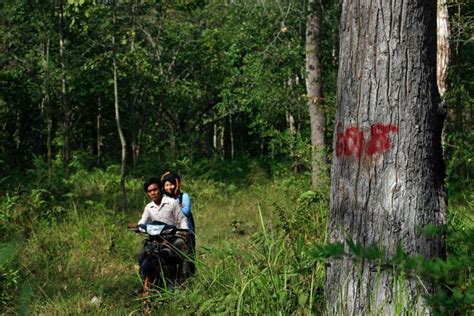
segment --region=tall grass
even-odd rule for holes
[[[3,310],[17,313],[50,315],[85,314],[129,314],[141,311],[141,299],[134,294],[134,289],[140,286],[135,256],[141,245],[141,238],[126,231],[126,223],[138,221],[147,198],[141,190],[142,179],[128,179],[128,207],[126,213],[119,213],[115,208],[118,197],[116,172],[112,168],[107,171],[95,170],[91,172],[79,171],[61,183],[66,187],[62,196],[52,198],[46,186],[33,203],[24,204],[31,196],[33,189],[14,200],[5,201],[15,215],[8,218],[10,228],[14,227],[21,234],[15,234],[22,245],[15,251],[17,286],[8,288],[12,295],[3,306]],[[269,180],[250,181],[234,184],[204,178],[188,180],[184,189],[191,194],[197,230],[197,275],[189,280],[185,287],[154,292],[150,299],[155,307],[155,311],[206,314],[223,313],[244,314],[274,311],[285,314],[295,311],[307,312],[313,310],[316,299],[313,290],[322,286],[322,267],[314,272],[300,259],[296,263],[296,248],[291,245],[297,233],[288,234],[280,227],[295,225],[298,214],[292,212],[309,179],[276,182]],[[324,233],[324,221],[319,221],[318,236]],[[50,207],[56,207],[60,212],[51,212]]]
[[[269,178],[264,171],[252,170],[249,178],[242,178],[237,182],[229,182],[205,176],[186,180],[184,190],[190,193],[193,203],[197,237],[197,274],[180,287],[152,292],[150,298],[155,314],[221,314],[244,315],[250,314],[317,315],[324,312],[323,289],[325,264],[324,257],[333,253],[320,245],[325,243],[329,189],[323,188],[317,192],[307,191],[309,180],[308,176]],[[137,222],[147,201],[142,189],[142,178],[130,178],[127,182],[127,210],[124,214],[117,211],[119,173],[112,167],[107,170],[77,171],[70,178],[52,181],[65,186],[59,190],[50,185],[33,186],[0,198],[0,242],[0,254],[1,290],[0,311],[7,314],[68,315],[88,314],[111,315],[142,314],[142,304],[134,290],[141,285],[135,256],[141,246],[141,237],[126,231],[126,223]],[[448,244],[450,255],[472,253],[472,245],[462,241],[472,232],[472,220],[469,209],[473,200],[469,198],[451,206],[450,227],[466,236],[451,237]],[[456,282],[461,285],[462,298],[468,300],[468,289],[472,287],[471,267],[466,266]],[[395,292],[399,310],[404,311],[404,290],[400,282]],[[459,300],[451,300],[452,304],[459,304]]]

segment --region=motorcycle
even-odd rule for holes
[[[183,237],[188,231],[187,229],[179,229],[174,226],[158,221],[154,221],[146,224],[134,225],[129,225],[130,230],[147,236],[144,242],[144,247],[139,259],[140,268],[140,272],[143,282],[142,295],[144,299],[146,305],[150,287],[163,288],[168,288],[181,283],[187,279],[190,275],[190,268],[186,252],[187,251],[186,244]],[[180,243],[185,246],[180,250],[176,245]]]

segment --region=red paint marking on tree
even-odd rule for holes
[[[360,158],[362,156],[364,143],[364,132],[356,127],[352,127],[348,128],[343,132],[341,132],[342,126],[340,122],[337,127],[336,155],[339,156],[343,155],[348,156],[355,155]]]
[[[398,128],[391,124],[385,125],[379,124],[375,124],[371,126],[371,135],[370,140],[368,144],[367,151],[367,155],[371,156],[378,153],[383,153],[389,149],[390,149],[391,145],[390,138],[389,140],[388,134],[391,132],[397,132]]]
[[[398,128],[392,124],[388,124],[386,125],[378,123],[372,125],[370,131],[370,139],[366,142],[364,131],[358,127],[350,127],[343,131],[342,123],[338,123],[336,129],[336,157],[347,156],[356,156],[360,159],[365,151],[368,156],[372,156],[376,154],[381,154],[390,149],[391,143],[388,134],[397,132]]]

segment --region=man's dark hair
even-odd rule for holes
[[[157,184],[160,189],[161,187],[161,182],[159,178],[155,177],[152,177],[148,179],[144,182],[143,188],[146,194],[148,190],[148,187],[152,184]]]

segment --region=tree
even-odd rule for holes
[[[437,83],[441,98],[447,90],[447,84],[446,80],[448,73],[448,68],[450,56],[450,51],[449,42],[450,36],[449,17],[447,4],[447,0],[437,0]]]
[[[61,107],[63,115],[62,129],[64,146],[63,151],[63,161],[68,171],[69,170],[70,154],[70,138],[71,126],[72,114],[71,109],[68,98],[66,86],[67,86],[66,78],[65,55],[65,38],[64,34],[65,30],[64,7],[63,1],[60,1],[59,8],[59,60],[61,71]]]
[[[112,17],[113,21],[112,50],[113,76],[114,96],[114,101],[115,117],[117,128],[118,133],[121,145],[121,152],[120,193],[121,200],[120,207],[121,211],[125,211],[125,178],[126,156],[126,142],[125,137],[123,133],[120,121],[119,104],[119,96],[118,87],[117,70],[116,37],[116,13],[115,0],[112,5],[113,16]]]
[[[330,242],[352,242],[362,246],[376,245],[383,248],[387,258],[394,257],[399,246],[408,254],[431,258],[445,255],[443,236],[428,237],[418,229],[428,224],[439,225],[445,224],[446,210],[446,197],[441,140],[445,111],[441,106],[436,83],[436,2],[424,1],[398,2],[393,3],[367,0],[346,1],[342,5],[339,62],[334,140],[334,151],[331,174],[331,199],[328,231]],[[429,292],[433,290],[429,283],[422,285],[413,277],[398,278],[393,269],[378,269],[375,262],[365,259],[356,260],[347,254],[340,259],[331,259],[327,272],[325,290],[328,308],[340,314],[359,315],[374,312],[386,315],[395,314],[395,296],[398,287],[404,299],[402,315],[415,307],[430,313],[422,297],[424,285]]]
[[[306,83],[308,104],[311,126],[311,155],[312,185],[315,189],[321,182],[322,173],[326,170],[326,159],[324,147],[325,117],[322,108],[322,78],[321,45],[321,4],[314,0],[308,0],[308,12],[306,28]]]

